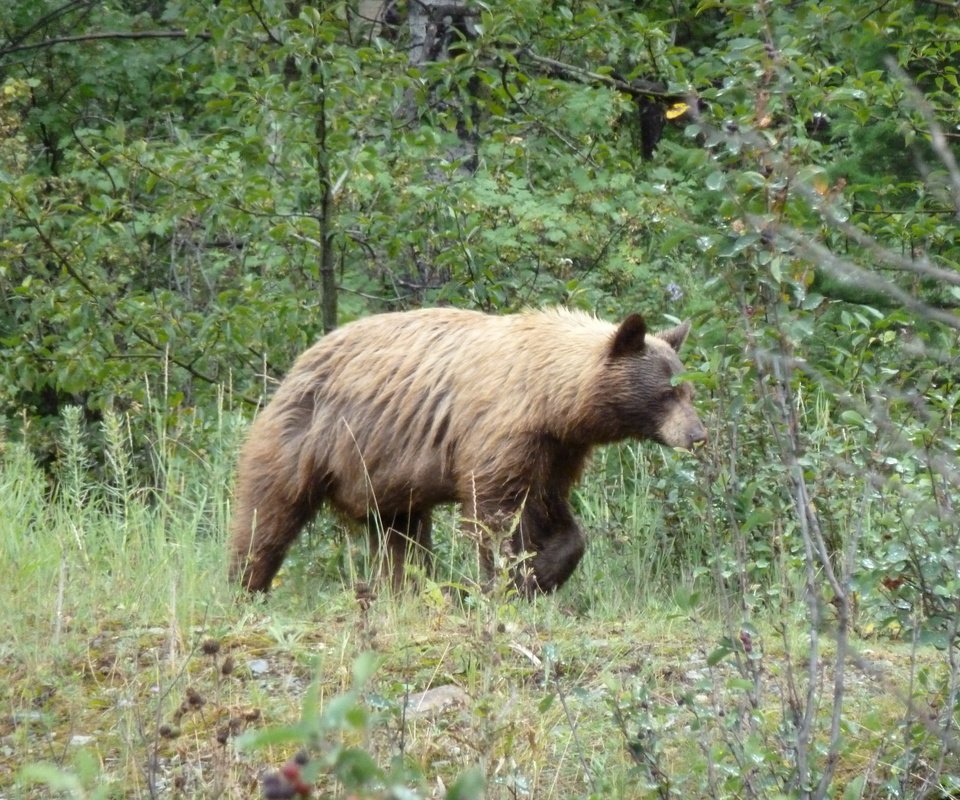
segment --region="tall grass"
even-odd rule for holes
[[[157,437],[150,457],[159,468],[155,485],[137,485],[129,422],[118,414],[106,413],[102,428],[103,452],[92,456],[79,409],[65,410],[54,475],[47,475],[35,464],[25,444],[5,441],[0,462],[0,558],[9,571],[6,591],[0,593],[0,614],[7,622],[6,655],[14,654],[35,670],[57,657],[60,648],[77,641],[77,631],[95,634],[117,625],[187,627],[212,609],[221,609],[229,594],[225,592],[221,537],[229,483],[234,423],[223,420],[223,438],[205,454],[183,453],[179,442],[191,439],[189,428]]]
[[[206,615],[220,613],[233,596],[224,574],[223,536],[227,523],[234,454],[242,422],[222,413],[212,429],[191,430],[189,422],[173,431],[158,414],[147,453],[135,453],[130,419],[108,411],[96,439],[85,430],[79,409],[65,410],[53,474],[42,471],[22,442],[4,442],[0,465],[0,557],[9,568],[9,591],[0,594],[0,614],[11,623],[7,645],[20,654],[38,652],[63,642],[65,629],[95,631],[122,620],[124,625],[188,626]],[[649,501],[650,468],[634,447],[601,451],[576,502],[591,541],[571,594],[583,595],[584,603],[613,617],[643,608],[660,587],[675,585],[678,576],[704,544],[664,519],[664,511]],[[366,577],[364,538],[350,535],[333,516],[323,516],[295,547],[278,591],[300,594],[303,582],[324,581],[337,590]],[[475,545],[457,534],[458,518],[455,509],[438,512],[436,583],[476,588],[479,574]],[[680,458],[657,453],[658,469],[685,469]],[[201,452],[187,443],[206,440]],[[155,476],[146,486],[143,474]],[[92,453],[92,439],[101,450]]]

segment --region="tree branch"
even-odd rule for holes
[[[96,32],[77,35],[50,38],[37,42],[13,46],[0,49],[0,56],[23,51],[51,47],[63,44],[102,40],[111,40],[163,38],[195,38],[206,40],[212,39],[211,34],[204,32],[192,33],[182,30],[155,30],[151,31],[116,31]]]
[[[664,84],[640,79],[634,80],[629,82],[613,76],[590,71],[584,68],[539,55],[528,48],[523,48],[517,55],[521,57],[525,57],[539,65],[578,81],[604,84],[633,97],[648,97],[677,98],[677,92],[669,92]]]
[[[91,5],[90,0],[71,0],[64,5],[50,12],[42,17],[26,29],[17,33],[8,40],[15,45],[18,45],[34,33],[44,27],[50,24],[58,18],[77,10],[80,10]]]

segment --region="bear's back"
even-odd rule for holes
[[[273,401],[275,405],[301,407],[310,418],[301,420],[301,442],[311,463],[328,465],[325,470],[334,476],[334,504],[358,517],[375,499],[381,507],[395,505],[431,505],[455,499],[464,481],[491,471],[522,471],[525,442],[575,421],[584,372],[600,361],[614,327],[582,313],[561,310],[535,311],[500,317],[456,309],[431,309],[371,316],[349,324],[322,338],[299,358]],[[508,467],[500,462],[508,457],[519,461]]]

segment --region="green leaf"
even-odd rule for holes
[[[726,185],[726,175],[722,172],[716,171],[707,176],[705,183],[707,188],[713,191],[719,191]]]
[[[685,588],[678,588],[674,593],[673,598],[674,602],[681,611],[688,614],[696,610],[701,602],[701,597],[699,592],[690,591]]]
[[[309,740],[311,730],[300,724],[288,726],[267,728],[260,730],[247,731],[235,739],[237,748],[243,750],[255,750],[267,747],[285,745],[293,743],[302,744]]]
[[[848,424],[862,427],[865,423],[865,419],[857,410],[851,409],[846,409],[840,413],[840,420]]]
[[[759,235],[755,233],[745,233],[745,234],[733,237],[727,237],[724,242],[719,251],[718,256],[722,258],[730,258],[742,252],[755,244],[759,241]]]
[[[867,777],[865,773],[855,776],[846,783],[843,792],[843,800],[858,800],[862,799]]]
[[[707,656],[706,662],[708,666],[715,666],[734,652],[733,648],[726,644],[721,644]]]
[[[762,43],[757,39],[749,37],[735,37],[728,42],[729,48],[734,51],[740,51],[761,46]]]
[[[447,792],[446,796],[446,800],[482,800],[485,785],[485,781],[482,772],[478,767],[474,767],[460,775],[460,776]]]
[[[334,767],[334,772],[347,788],[362,788],[375,781],[380,781],[383,775],[382,771],[367,751],[359,748],[346,748],[340,754]]]
[[[354,661],[352,666],[353,684],[353,688],[357,689],[361,688],[367,683],[374,673],[378,665],[378,658],[375,653],[369,652],[365,652],[358,656]]]
[[[809,293],[804,299],[801,307],[805,310],[813,310],[819,307],[826,300],[822,295],[815,293]]]
[[[747,533],[768,524],[773,518],[773,512],[767,508],[759,508],[751,511],[747,516],[743,524],[743,532]]]

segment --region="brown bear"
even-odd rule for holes
[[[593,447],[630,438],[650,439],[672,447],[689,448],[707,438],[694,407],[691,384],[672,380],[684,370],[676,353],[689,331],[689,322],[651,335],[641,315],[630,315],[618,327],[584,313],[559,309],[496,316],[470,311],[440,308],[369,316],[333,331],[304,352],[254,423],[240,457],[230,544],[231,575],[249,590],[267,590],[294,538],[325,501],[348,518],[369,524],[372,549],[384,542],[395,583],[401,582],[407,554],[430,551],[431,511],[435,505],[457,501],[481,544],[482,563],[488,572],[493,562],[492,543],[505,536],[512,555],[530,554],[517,571],[517,586],[525,593],[554,590],[566,581],[582,557],[585,541],[567,499]]]

